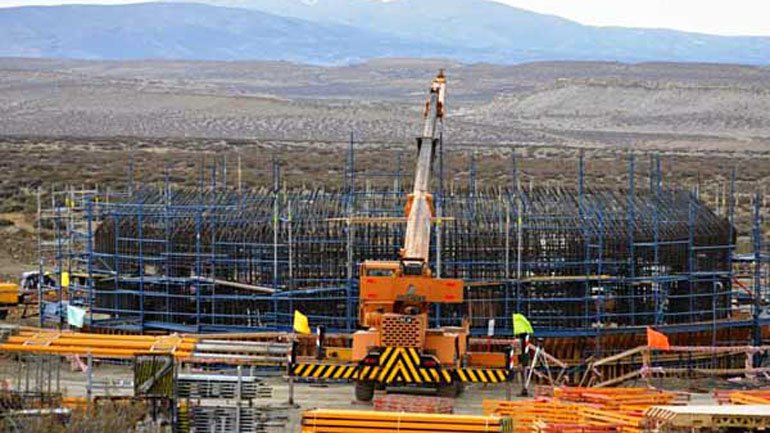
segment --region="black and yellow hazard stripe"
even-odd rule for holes
[[[318,364],[305,364],[301,363],[293,365],[292,372],[295,377],[326,379],[330,379],[351,380],[356,378],[355,376],[357,365]]]
[[[452,375],[446,370],[439,368],[428,368],[420,366],[420,354],[416,348],[400,347],[386,347],[383,351],[379,359],[379,366],[375,367],[368,371],[362,369],[359,377],[366,380],[372,380],[381,383],[389,384],[398,383],[414,384],[433,383],[451,383],[453,380]]]
[[[302,363],[292,366],[292,374],[297,377],[308,378],[342,380],[359,380],[370,381],[385,384],[448,384],[456,381],[474,383],[503,383],[510,379],[511,372],[504,369],[466,368],[450,369],[439,367],[420,367],[420,354],[416,348],[393,347],[386,347],[380,355],[378,365],[366,365],[312,364]]]
[[[509,379],[510,371],[502,369],[465,368],[461,368],[454,370],[455,375],[459,381],[463,382],[482,383],[500,383],[505,382]]]

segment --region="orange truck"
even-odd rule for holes
[[[428,265],[432,226],[435,220],[435,212],[429,188],[432,167],[443,122],[446,85],[445,75],[441,70],[431,83],[423,115],[424,123],[422,135],[417,138],[418,157],[413,192],[409,194],[405,208],[406,226],[405,242],[396,261],[365,261],[359,267],[359,325],[363,328],[352,335],[351,365],[317,363],[307,364],[292,362],[290,374],[300,377],[350,380],[355,382],[355,397],[361,401],[371,401],[375,390],[399,386],[414,386],[434,389],[439,396],[454,397],[461,394],[465,382],[499,383],[510,381],[512,374],[508,361],[512,356],[501,353],[491,365],[474,367],[468,364],[467,340],[470,329],[465,321],[457,327],[429,328],[428,314],[432,303],[454,304],[463,302],[464,284],[463,280],[436,278]]]

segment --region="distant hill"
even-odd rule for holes
[[[770,37],[726,37],[682,32],[669,30],[587,26],[556,16],[541,14],[487,0],[202,0],[207,3],[248,8],[325,23],[344,24],[399,36],[420,43],[438,43],[448,45],[458,50],[451,58],[467,61],[483,61],[506,64],[540,60],[607,60],[633,62],[648,61],[684,61],[765,64],[770,63]]]
[[[323,64],[344,64],[377,57],[439,57],[464,62],[483,62],[507,64],[541,60],[604,60],[628,62],[672,61],[770,64],[770,37],[729,37],[688,33],[669,30],[587,26],[555,16],[540,14],[485,0],[201,0],[204,4],[194,4],[172,0],[166,3],[151,3],[115,6],[85,6],[29,7],[0,9],[0,56],[12,56],[105,59],[126,59],[149,58],[219,60],[285,60]]]
[[[117,6],[70,5],[51,7],[27,7],[0,9],[0,57],[46,57],[114,60],[119,59],[147,59],[260,60],[275,59],[316,63],[345,63],[372,57],[409,56],[419,57],[443,52],[441,48],[433,45],[416,45],[394,36],[342,25],[318,23],[256,11],[201,4],[145,3]]]

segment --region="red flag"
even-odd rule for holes
[[[664,350],[669,350],[670,346],[668,338],[665,334],[654,330],[650,327],[647,327],[646,331],[647,337],[647,343],[648,347],[655,349]]]

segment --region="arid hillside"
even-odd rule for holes
[[[751,225],[751,200],[756,190],[767,196],[770,168],[770,70],[758,67],[696,64],[536,63],[516,66],[462,65],[444,61],[382,60],[349,67],[319,67],[276,62],[100,62],[49,60],[0,59],[0,181],[0,274],[11,275],[35,262],[34,218],[36,190],[90,187],[121,189],[128,183],[129,161],[133,160],[135,182],[162,183],[167,175],[176,184],[198,185],[202,173],[210,178],[213,167],[218,167],[220,183],[226,159],[229,185],[236,182],[236,160],[241,160],[245,188],[270,184],[272,158],[280,160],[284,180],[289,187],[340,187],[343,183],[349,136],[355,137],[356,170],[363,189],[368,174],[400,168],[408,180],[425,88],[438,68],[446,68],[449,81],[448,117],[445,124],[446,176],[448,187],[465,188],[473,175],[480,188],[510,183],[512,149],[516,149],[521,173],[527,184],[554,183],[575,186],[579,152],[585,152],[588,187],[626,188],[629,150],[635,152],[639,188],[649,185],[650,155],[660,154],[666,185],[695,189],[717,212],[724,213],[730,170],[737,168],[738,225],[744,235]]]
[[[592,146],[735,150],[764,150],[770,146],[770,70],[761,67],[695,64],[639,64],[560,62],[523,64],[515,66],[465,65],[439,60],[382,60],[346,67],[320,67],[277,62],[106,62],[0,59],[0,135],[248,138],[295,140],[341,140],[353,132],[363,140],[410,141],[418,128],[419,112],[426,84],[438,68],[446,68],[449,79],[449,116],[446,133],[454,142]]]

